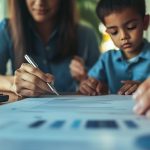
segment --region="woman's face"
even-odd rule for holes
[[[35,22],[42,23],[53,19],[55,16],[57,12],[58,8],[58,1],[60,0],[26,0],[26,4],[30,14],[31,14],[32,17]]]

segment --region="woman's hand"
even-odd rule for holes
[[[49,88],[47,84],[48,81],[48,83],[53,82],[54,78],[52,75],[43,73],[40,69],[32,67],[32,65],[25,63],[24,64],[23,63],[19,69],[15,71],[14,81],[13,85],[12,90],[19,95],[24,96],[30,97],[34,96],[38,96],[43,95],[48,93],[52,93],[52,92]]]
[[[148,79],[143,83],[142,83],[136,92],[134,93],[133,98],[135,99],[136,103],[136,104],[133,109],[135,113],[140,115],[144,114],[149,117],[150,117],[150,78]]]
[[[92,95],[90,96],[101,95],[108,94],[108,86],[107,88],[106,84],[102,83],[102,82],[97,80],[93,78],[89,78],[81,82],[79,89],[79,93],[86,95]]]
[[[141,83],[137,81],[134,81],[129,80],[125,81],[121,81],[122,84],[124,84],[118,92],[118,94],[123,95],[132,95],[137,89]]]
[[[81,58],[77,56],[75,56],[71,62],[70,67],[70,71],[73,78],[80,82],[86,78],[87,78],[87,74],[84,64],[84,60]]]

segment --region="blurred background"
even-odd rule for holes
[[[80,22],[89,26],[93,28],[95,31],[99,40],[99,45],[101,53],[102,52],[104,52],[112,48],[114,48],[114,46],[110,38],[105,31],[105,27],[101,24],[96,15],[95,11],[96,5],[98,0],[76,0],[77,2],[77,6],[79,13],[80,18]],[[0,0],[0,20],[7,16],[7,0]],[[150,41],[150,27],[145,33],[145,37]],[[150,15],[150,7],[147,6],[150,6],[150,0],[146,0],[147,8],[147,13],[149,13]]]

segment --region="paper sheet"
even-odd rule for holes
[[[53,96],[41,98],[28,98],[24,100],[9,104],[0,106],[0,144],[3,150],[19,150],[25,146],[27,150],[34,149],[38,150],[40,148],[48,150],[50,146],[53,149],[60,149],[68,150],[72,149],[81,150],[79,149],[96,150],[102,149],[107,150],[125,150],[129,149],[136,150],[140,150],[142,146],[137,141],[142,141],[144,136],[148,140],[150,140],[146,135],[149,133],[149,127],[150,121],[144,117],[140,117],[135,115],[132,110],[134,103],[131,96],[108,95],[106,96],[89,96],[69,95],[67,96]]]

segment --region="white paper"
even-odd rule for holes
[[[67,150],[78,149],[97,150],[101,149],[108,150],[125,150],[129,149],[136,150],[140,150],[140,146],[136,143],[139,137],[143,136],[149,133],[149,127],[150,121],[144,117],[140,117],[135,115],[132,110],[134,103],[131,96],[108,95],[106,96],[87,96],[70,95],[66,96],[53,96],[41,98],[28,98],[24,100],[9,104],[0,106],[0,144],[3,150],[19,150],[25,148],[29,150],[32,149],[44,149],[49,150],[49,147],[54,150],[55,149],[62,149]],[[88,120],[98,120],[103,121],[112,120],[116,122],[118,126],[118,129],[110,129],[106,128],[98,129],[87,129],[86,124]],[[58,120],[66,121],[61,129],[52,129],[51,125]],[[46,122],[40,127],[35,129],[28,126],[39,120],[43,120]],[[139,127],[135,129],[129,129],[125,123],[125,121],[132,121]],[[75,121],[79,121],[81,123],[77,129],[71,127]]]

